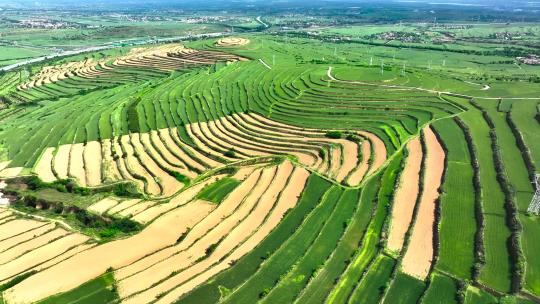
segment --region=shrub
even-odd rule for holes
[[[140,229],[140,225],[136,222],[126,218],[123,218],[119,219],[114,219],[111,225],[111,228],[116,229],[124,233],[128,233],[136,231]]]
[[[325,137],[333,139],[338,139],[342,138],[343,134],[341,131],[330,131],[325,134]]]
[[[35,207],[36,205],[37,198],[35,196],[31,195],[28,195],[24,197],[24,204],[27,206],[31,207]]]
[[[223,155],[230,158],[234,158],[236,156],[236,152],[233,150],[235,149],[231,149],[223,153]]]
[[[41,181],[37,176],[31,176],[27,179],[26,183],[29,189],[33,190],[37,190],[43,188],[46,184]]]
[[[66,185],[61,184],[57,184],[59,185],[56,185],[55,189],[60,192],[67,192],[67,190],[65,186]]]
[[[348,134],[345,139],[353,142],[357,143],[361,141],[361,137],[358,136],[354,134]]]
[[[186,176],[178,172],[174,171],[167,170],[169,171],[167,173],[172,176],[177,180],[185,184],[189,183],[190,181],[190,179]]]
[[[111,238],[115,236],[118,232],[116,229],[108,228],[99,232],[99,236],[103,238]]]
[[[116,196],[125,197],[136,197],[140,196],[136,188],[133,184],[129,183],[120,183],[115,185],[113,191]]]
[[[53,211],[58,214],[61,214],[63,211],[64,207],[63,203],[59,202],[61,203],[56,203],[54,206],[54,207]]]
[[[214,244],[213,244],[208,247],[205,251],[205,255],[208,256],[213,253],[217,246],[218,246],[219,242]]]
[[[0,286],[0,291],[3,291],[8,289],[16,285],[37,272],[36,270],[32,270],[22,274],[21,274],[13,278]]]

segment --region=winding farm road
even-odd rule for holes
[[[474,96],[446,91],[440,91],[431,89],[427,89],[419,87],[414,87],[398,85],[394,85],[376,84],[367,82],[359,81],[352,81],[342,80],[335,78],[332,74],[332,66],[329,66],[327,73],[327,76],[333,81],[345,83],[349,83],[366,85],[382,87],[391,88],[403,89],[424,91],[437,94],[441,94],[472,99],[498,100],[502,99],[513,100],[540,100],[540,97],[486,97]]]
[[[265,66],[267,68],[271,70],[273,68],[269,66],[264,60],[260,59],[259,58],[259,62]]]
[[[256,18],[256,22],[257,21],[262,24],[265,28],[268,28],[269,26],[268,24],[263,21],[262,22],[261,16],[259,16]]]

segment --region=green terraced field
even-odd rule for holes
[[[0,176],[12,207],[0,207],[0,303],[472,303],[534,303],[540,301],[540,263],[535,254],[540,251],[540,217],[528,208],[537,187],[532,182],[540,164],[540,101],[538,85],[540,67],[523,63],[517,58],[536,51],[540,29],[536,23],[472,24],[380,21],[360,25],[347,19],[336,21],[323,13],[306,19],[322,27],[308,27],[304,18],[287,14],[238,14],[207,12],[208,18],[182,13],[144,19],[135,13],[129,23],[114,15],[58,16],[73,27],[46,31],[21,27],[20,15],[0,11],[0,45],[0,65],[42,53],[70,37],[74,45],[91,45],[131,38],[140,42],[120,41],[109,49],[50,59],[0,73]],[[144,43],[146,34],[159,38],[219,31],[215,37],[193,37],[177,42]],[[26,34],[37,50],[12,43]],[[453,8],[440,18],[455,18]],[[364,17],[372,21],[374,11],[369,10]],[[391,8],[385,18],[397,18]],[[509,44],[501,35],[513,35]]]

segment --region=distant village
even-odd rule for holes
[[[534,65],[540,65],[540,56],[535,55],[531,54],[526,57],[518,57],[516,58],[519,62],[523,64]]]

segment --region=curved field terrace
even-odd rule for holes
[[[540,71],[522,52],[535,52],[536,25],[493,24],[499,31],[477,24],[398,22],[357,26],[310,11],[309,17],[292,13],[240,17],[224,10],[217,16],[200,19],[196,14],[169,25],[169,19],[144,19],[146,34],[157,29],[169,38],[131,39],[107,42],[106,47],[28,63],[0,75],[0,196],[7,204],[0,205],[0,303],[457,303],[536,303],[540,301],[540,219],[530,203],[538,188],[532,181],[540,165],[540,101],[537,83]],[[497,48],[503,31],[516,45]],[[94,26],[79,30],[69,29],[72,37],[93,32]],[[72,18],[66,25],[83,27],[81,19]],[[122,24],[117,35],[137,31]],[[186,27],[185,34],[172,36],[179,24]],[[118,15],[99,15],[113,23]],[[529,34],[509,37],[515,31]],[[389,8],[387,18],[397,18]],[[129,13],[135,24],[139,15]]]

